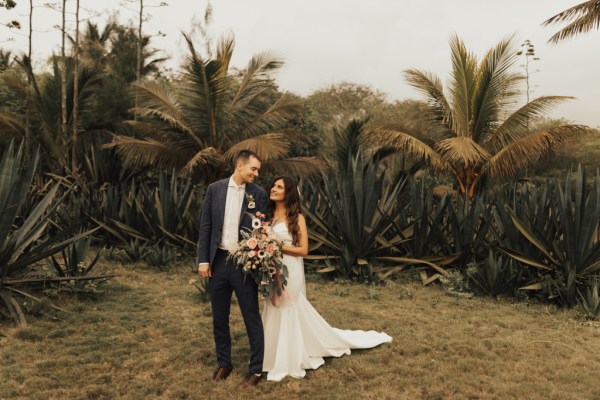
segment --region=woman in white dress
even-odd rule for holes
[[[393,340],[387,334],[374,331],[352,331],[333,328],[323,319],[306,298],[303,258],[308,252],[308,238],[306,222],[301,210],[299,194],[296,182],[288,177],[276,178],[270,190],[270,199],[268,209],[270,218],[277,223],[273,228],[278,238],[284,242],[283,253],[283,261],[289,272],[284,294],[276,306],[270,301],[266,301],[262,316],[265,339],[265,350],[262,370],[268,372],[267,379],[273,381],[280,381],[286,376],[297,378],[304,378],[306,369],[315,369],[325,363],[323,357],[333,356],[337,357],[350,353],[350,349],[370,348]]]

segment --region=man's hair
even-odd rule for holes
[[[237,155],[235,162],[236,167],[238,165],[236,164],[240,161],[244,164],[246,164],[249,160],[252,157],[256,158],[258,161],[262,163],[262,162],[259,156],[254,152],[250,150],[241,150]]]

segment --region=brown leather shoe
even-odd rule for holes
[[[249,387],[258,385],[258,384],[263,378],[263,374],[257,376],[256,374],[252,373],[247,373],[243,381],[238,386],[238,388],[244,389]]]
[[[225,380],[231,373],[233,369],[233,367],[226,367],[228,368],[219,367],[215,372],[213,376],[213,380],[218,381]]]

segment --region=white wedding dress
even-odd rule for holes
[[[393,341],[389,335],[375,331],[343,330],[332,328],[319,314],[308,301],[306,297],[303,258],[284,254],[283,261],[289,272],[284,296],[276,308],[267,298],[262,316],[264,329],[265,345],[263,371],[268,372],[267,379],[271,381],[280,381],[285,377],[304,378],[306,369],[315,369],[324,364],[324,357],[332,356],[337,357],[350,353],[352,349],[371,348],[383,343]],[[274,226],[274,231],[278,238],[287,244],[291,243],[291,236],[287,230],[286,224],[282,222]]]

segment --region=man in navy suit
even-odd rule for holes
[[[251,228],[251,217],[247,214],[266,213],[267,203],[267,192],[253,183],[259,173],[262,161],[253,151],[243,150],[236,156],[235,169],[231,177],[214,183],[208,186],[202,213],[198,246],[198,272],[201,278],[208,279],[213,319],[213,329],[216,348],[218,367],[212,379],[220,381],[226,379],[232,371],[231,354],[231,339],[229,322],[232,291],[236,294],[249,338],[251,354],[248,373],[240,385],[242,387],[255,386],[262,378],[262,367],[264,351],[264,339],[263,328],[259,310],[257,285],[251,277],[245,278],[241,269],[236,266],[232,259],[228,257],[229,251],[235,247],[241,238],[240,232],[244,227]]]

